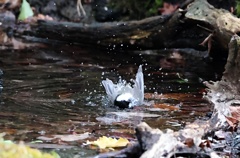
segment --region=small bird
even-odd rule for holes
[[[144,98],[144,81],[142,69],[142,65],[140,65],[138,69],[138,71],[136,75],[136,79],[134,80],[133,81],[134,84],[132,85],[124,80],[122,80],[120,79],[117,84],[114,84],[111,80],[107,79],[102,81],[102,83],[105,89],[109,99],[111,103],[112,103],[122,109],[127,108],[133,108],[134,106],[138,106],[143,104]]]

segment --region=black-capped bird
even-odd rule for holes
[[[144,98],[144,81],[142,69],[142,65],[140,65],[138,69],[138,71],[136,75],[136,79],[134,80],[133,81],[133,85],[132,85],[124,80],[122,80],[120,79],[117,84],[114,84],[111,80],[107,79],[102,81],[102,83],[106,91],[108,97],[111,103],[119,107],[120,108],[133,108],[134,106],[138,106],[143,104]]]

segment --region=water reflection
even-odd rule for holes
[[[134,126],[143,120],[149,123],[152,127],[179,129],[188,121],[192,121],[197,118],[203,116],[209,109],[208,103],[201,99],[203,86],[199,78],[208,79],[215,77],[214,71],[210,71],[210,66],[199,58],[196,60],[188,54],[187,57],[177,52],[169,52],[163,51],[160,55],[155,52],[110,52],[76,48],[63,47],[56,49],[56,48],[16,51],[2,51],[0,55],[1,67],[4,71],[4,75],[3,79],[4,89],[1,95],[0,116],[0,130],[7,133],[6,139],[30,141],[35,140],[39,135],[64,134],[69,134],[69,129],[74,128],[74,132],[79,133],[89,132],[94,133],[89,139],[93,139],[100,135],[117,136],[124,136],[133,139],[134,130]],[[173,106],[181,104],[180,110],[156,111],[147,110],[149,114],[159,115],[159,117],[132,117],[130,123],[128,118],[122,115],[121,116],[113,115],[114,112],[120,112],[117,108],[111,107],[107,104],[106,95],[101,83],[103,79],[108,78],[116,82],[122,75],[127,81],[134,77],[139,64],[143,64],[145,79],[146,93],[160,95],[171,93],[163,98],[146,98],[150,101],[153,100],[158,104],[163,103]],[[125,111],[138,113],[139,112],[146,112],[146,110],[141,109],[125,110]],[[79,146],[85,140],[81,140],[74,144]],[[181,81],[187,77],[188,81]],[[191,60],[195,60],[195,64]]]

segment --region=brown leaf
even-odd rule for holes
[[[205,140],[205,141],[200,143],[199,147],[202,149],[204,149],[206,147],[211,148],[211,142],[209,140]]]
[[[190,148],[194,146],[194,140],[191,138],[187,138],[184,143],[184,144]]]
[[[231,110],[232,117],[238,120],[240,120],[240,107],[238,106],[229,106],[230,112]]]
[[[231,127],[232,127],[232,128],[234,132],[237,126],[238,126],[239,120],[236,119],[236,118],[225,116],[226,120]]]

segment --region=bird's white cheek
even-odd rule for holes
[[[128,101],[132,100],[133,96],[133,95],[129,93],[125,93],[120,95],[116,98],[116,101]]]

